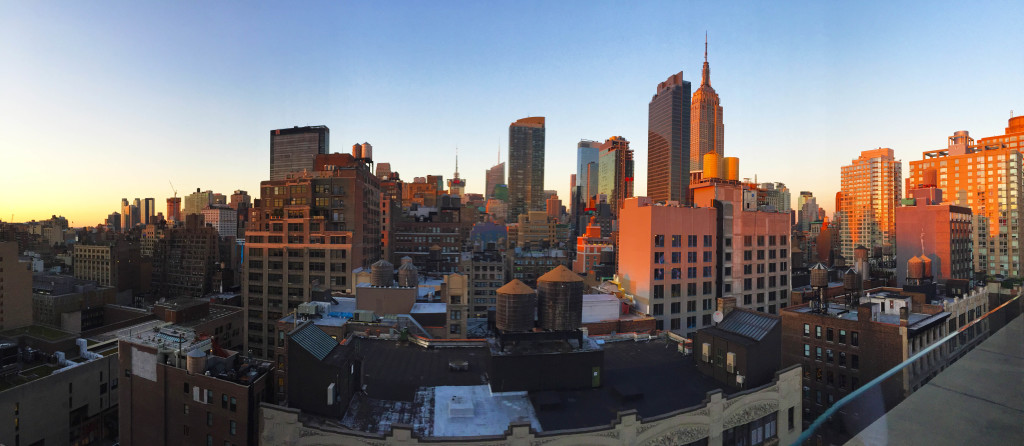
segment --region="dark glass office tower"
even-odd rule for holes
[[[677,201],[681,204],[686,203],[689,190],[690,152],[690,112],[691,84],[683,79],[683,72],[679,72],[658,85],[657,92],[649,103],[648,162],[648,171],[647,194],[654,202]]]
[[[325,126],[313,126],[297,127],[270,131],[270,180],[279,180],[286,179],[288,173],[314,170],[314,159],[317,154],[329,154],[329,129]]]
[[[509,208],[508,222],[515,222],[520,214],[530,211],[544,211],[546,204],[544,197],[545,117],[529,117],[518,120],[509,126],[509,159],[508,166]]]

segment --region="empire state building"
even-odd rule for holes
[[[698,89],[693,93],[691,106],[690,157],[690,171],[700,171],[703,167],[703,156],[710,152],[716,152],[720,158],[724,156],[724,126],[722,117],[723,111],[718,95],[710,84],[710,72],[707,60],[707,40],[705,46],[705,60],[703,66],[701,83]]]

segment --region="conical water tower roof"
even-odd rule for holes
[[[560,265],[538,278],[538,282],[582,282],[583,280],[579,275],[573,272],[563,265]]]
[[[496,290],[496,294],[517,295],[535,294],[535,291],[527,285],[518,279],[514,279]]]

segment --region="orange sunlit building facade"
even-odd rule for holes
[[[873,252],[874,248],[893,249],[895,238],[895,210],[902,196],[902,168],[901,161],[895,159],[891,148],[879,148],[865,151],[849,165],[842,167],[841,174],[841,246],[843,258],[850,259],[854,258],[854,249],[861,244]]]
[[[1021,258],[1021,242],[1024,230],[1020,224],[1022,204],[1020,192],[1024,184],[1021,172],[1022,150],[1024,146],[1024,116],[1011,118],[1003,135],[981,138],[975,142],[966,131],[959,131],[949,138],[946,149],[923,152],[923,159],[910,162],[907,184],[916,187],[933,185],[942,190],[947,201],[972,208],[973,213],[974,271],[1011,276],[1024,276]]]

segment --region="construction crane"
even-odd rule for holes
[[[172,182],[169,179],[168,181],[171,187],[173,192],[174,192],[174,196],[176,199],[177,195],[177,191],[174,187]]]

